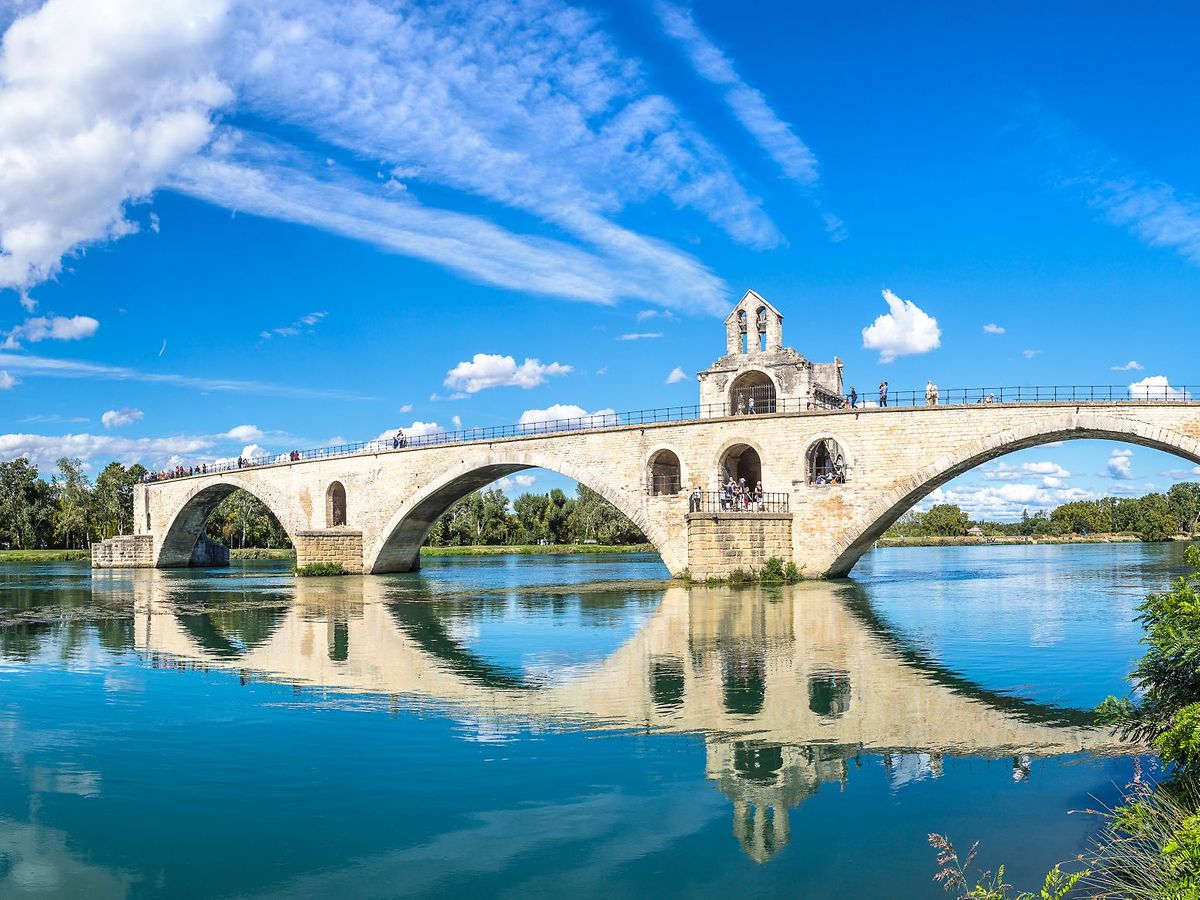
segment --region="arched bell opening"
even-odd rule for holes
[[[750,415],[776,412],[777,408],[776,390],[773,381],[765,372],[754,370],[739,375],[731,384],[729,396],[729,409],[731,415]]]
[[[662,449],[653,454],[650,460],[648,468],[648,492],[653,496],[678,494],[682,489],[682,469],[678,456],[672,451],[668,449]]]
[[[746,444],[736,444],[725,451],[720,461],[718,469],[718,489],[732,480],[736,485],[744,481],[747,489],[754,489],[762,480],[762,464],[758,452],[752,447]]]
[[[347,495],[344,485],[338,481],[334,481],[329,487],[326,494],[326,527],[331,528],[347,525]]]
[[[814,443],[806,453],[806,464],[807,482],[811,485],[842,484],[847,480],[847,465],[845,455],[839,444],[833,438],[825,438]]]

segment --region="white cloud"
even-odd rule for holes
[[[1019,519],[1023,511],[1048,511],[1058,505],[1079,500],[1096,499],[1099,495],[1081,488],[1063,488],[1052,485],[1021,483],[1008,483],[998,487],[965,485],[954,485],[936,490],[921,502],[916,508],[924,510],[937,503],[952,503],[958,505],[972,520],[1011,521]]]
[[[529,389],[541,384],[549,377],[566,375],[574,370],[571,366],[558,363],[542,364],[540,360],[527,358],[519,367],[512,356],[477,353],[470,362],[460,362],[448,372],[444,382],[445,387],[463,391],[470,395],[489,388],[513,386]]]
[[[675,367],[668,375],[664,382],[669,385],[682,382],[688,379],[688,377],[681,367]]]
[[[660,332],[640,332],[638,333],[628,333],[620,335],[616,340],[625,341],[632,341],[661,338],[664,335]]]
[[[492,484],[507,494],[515,493],[518,489],[525,490],[533,486],[537,479],[535,475],[521,474],[502,477]]]
[[[1035,349],[1026,349],[1022,351],[1022,355],[1027,359],[1032,359],[1042,354],[1043,351]]]
[[[1129,387],[1131,399],[1177,401],[1190,399],[1190,393],[1183,389],[1176,388],[1171,386],[1167,377],[1163,375],[1158,375],[1147,377],[1133,383]]]
[[[941,332],[935,318],[931,317],[912,302],[901,299],[891,291],[885,289],[882,294],[889,307],[890,313],[879,316],[870,326],[862,330],[863,348],[880,351],[880,363],[892,363],[897,357],[926,353],[940,346]]]
[[[518,423],[522,430],[534,432],[561,430],[566,430],[583,427],[601,427],[619,424],[614,409],[608,408],[590,412],[577,405],[569,404],[555,404],[545,409],[531,409],[523,412]]]
[[[270,455],[268,451],[257,443],[252,443],[244,446],[239,455],[245,459],[260,459]]]
[[[240,442],[252,442],[262,439],[266,434],[256,426],[252,425],[239,425],[220,435],[224,438]]]
[[[138,229],[125,215],[126,202],[149,196],[181,161],[201,149],[210,138],[212,111],[230,101],[230,92],[212,72],[212,56],[223,27],[225,4],[219,0],[158,0],[150,5],[136,0],[52,0],[16,20],[5,34],[0,57],[0,287],[25,289],[57,274],[63,258],[91,242],[122,237]]]
[[[0,370],[0,390],[10,390],[19,384],[20,384],[20,380],[5,370]]]
[[[0,352],[0,365],[23,374],[46,377],[96,379],[166,384],[196,390],[245,393],[318,399],[363,400],[364,396],[353,392],[331,389],[314,389],[239,380],[188,376],[168,373],[146,372],[129,368],[78,361]]]
[[[1006,329],[1004,327],[994,323],[988,323],[982,326],[983,332],[991,334],[1001,335],[1006,333]]]
[[[698,74],[712,83],[726,88],[725,100],[738,120],[789,178],[808,188],[818,180],[817,161],[810,149],[794,132],[791,126],[780,119],[759,91],[750,87],[742,81],[729,58],[716,47],[693,21],[691,13],[666,2],[658,2],[655,8],[667,34],[680,42]]]
[[[1139,371],[1145,369],[1141,364],[1134,360],[1132,360],[1122,365],[1116,365],[1109,367],[1113,371]]]
[[[401,413],[407,413],[411,412],[413,408],[413,404],[409,403],[403,405],[399,407],[398,411]]]
[[[110,409],[102,414],[101,419],[103,427],[107,429],[124,426],[143,419],[145,414],[140,410],[135,408],[122,408],[118,410]]]
[[[20,347],[22,341],[36,343],[46,340],[79,340],[93,335],[100,325],[96,319],[86,316],[63,317],[57,316],[30,318],[7,333],[3,348],[12,349]],[[4,258],[0,255],[0,267]]]
[[[1107,463],[1107,476],[1119,480],[1129,480],[1133,478],[1131,466],[1131,459],[1134,451],[1127,449],[1115,449],[1111,453]]]
[[[261,331],[259,336],[264,339],[269,339],[273,336],[290,337],[300,335],[305,328],[311,330],[327,316],[327,312],[313,312],[300,317],[289,325]]]
[[[636,315],[636,321],[640,323],[649,319],[660,318],[671,320],[675,318],[674,314],[669,310],[649,309],[642,309]]]
[[[211,436],[176,436],[132,439],[107,435],[73,434],[54,436],[16,433],[0,435],[0,461],[25,456],[42,470],[48,470],[63,456],[88,460],[99,458],[105,460],[115,459],[126,463],[141,462],[151,468],[162,468],[172,456],[199,454],[212,448],[215,442]]]
[[[1060,465],[1050,461],[1037,461],[1016,465],[1005,462],[1000,462],[993,466],[983,470],[982,477],[986,480],[1016,480],[1028,475],[1042,476],[1043,478],[1064,479],[1071,477],[1071,473]]]
[[[461,430],[462,426],[462,421],[460,415],[454,415],[451,420],[453,425],[457,430]]]

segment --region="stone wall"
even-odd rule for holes
[[[151,535],[122,535],[91,544],[91,564],[93,568],[150,568],[154,566],[154,541]]]
[[[768,558],[777,557],[787,562],[792,560],[792,515],[788,513],[750,513],[691,513],[687,515],[688,567],[693,579],[703,579],[713,577],[724,578],[737,569],[760,569]]]
[[[190,567],[215,567],[228,566],[230,559],[230,551],[228,547],[207,537],[202,535],[193,549],[190,562]]]
[[[348,573],[361,574],[363,570],[363,531],[340,528],[297,531],[294,536],[297,568],[315,563],[338,564]]]

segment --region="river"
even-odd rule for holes
[[[1110,693],[1123,694],[1141,633],[1133,618],[1137,602],[1184,570],[1181,545],[1116,545],[892,549],[869,552],[849,580],[773,588],[679,587],[655,556],[435,557],[416,575],[294,580],[284,562],[248,562],[226,570],[96,571],[75,563],[0,566],[0,897],[224,897],[565,896],[939,897],[928,833],[947,833],[963,850],[978,839],[984,865],[1006,864],[1006,879],[1029,889],[1051,865],[1084,851],[1098,820],[1075,811],[1114,801],[1135,770],[1131,752],[1093,725],[1088,710]]]

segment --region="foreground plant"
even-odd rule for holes
[[[1080,880],[1090,873],[1086,870],[1073,873],[1063,873],[1057,865],[1047,873],[1043,886],[1038,893],[1024,892],[1012,894],[1012,886],[1004,882],[1004,867],[1000,866],[994,874],[990,871],[983,871],[976,875],[970,875],[979,846],[979,841],[973,844],[965,859],[960,859],[954,846],[946,835],[929,834],[929,842],[938,853],[937,862],[940,868],[934,878],[947,892],[954,891],[954,896],[963,900],[1061,900],[1067,896]]]

